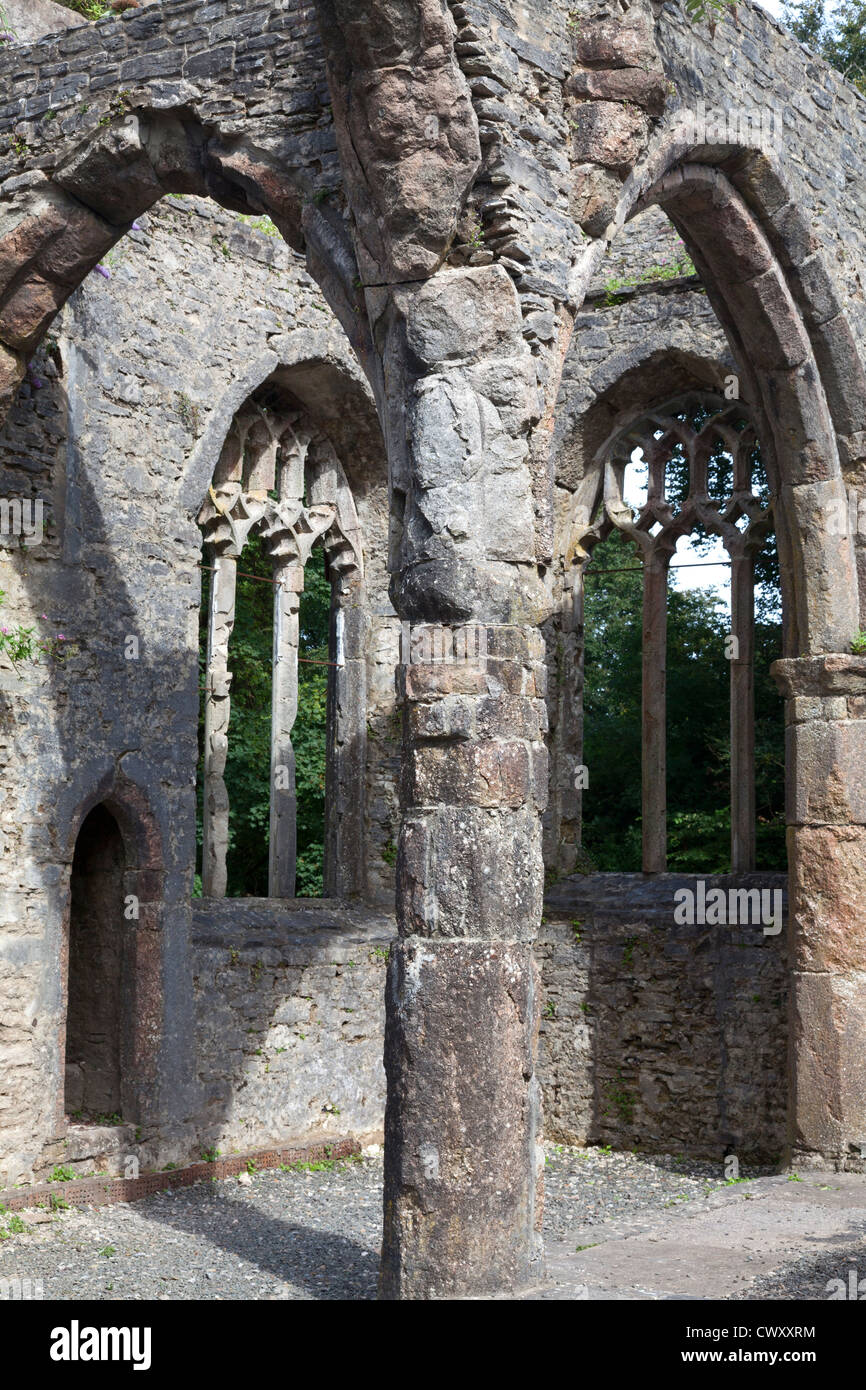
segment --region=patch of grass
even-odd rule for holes
[[[68,1166],[60,1165],[56,1165],[53,1170],[51,1176],[46,1180],[49,1182],[63,1182],[75,1180],[78,1175]]]
[[[696,271],[690,257],[686,254],[671,261],[649,267],[635,275],[621,279],[613,278],[605,283],[605,303],[609,308],[624,301],[623,290],[629,289],[656,282],[695,276]]]
[[[267,215],[256,217],[250,215],[238,214],[238,220],[248,226],[253,230],[257,231],[267,236],[278,238],[280,234],[279,230],[272,220]]]
[[[615,1108],[624,1124],[632,1124],[636,1102],[636,1098],[627,1088],[621,1071],[617,1072],[617,1081],[606,1088],[606,1097]],[[603,1113],[611,1113],[606,1108]]]
[[[312,1162],[299,1161],[293,1164],[280,1165],[280,1172],[307,1172],[330,1171],[336,1169],[345,1168],[364,1161],[362,1155],[354,1154],[341,1159],[326,1158]]]

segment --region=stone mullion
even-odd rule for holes
[[[666,684],[667,594],[669,551],[655,547],[644,555],[643,592],[642,689],[642,845],[643,871],[647,873],[665,872],[666,866]]]
[[[754,666],[754,551],[732,555],[731,589],[731,634],[736,640],[736,647],[730,658],[730,710],[731,866],[734,873],[754,870],[756,857]]]
[[[580,565],[567,578],[564,585],[559,624],[553,631],[551,639],[556,648],[550,653],[549,664],[555,673],[555,687],[550,693],[551,730],[548,745],[551,763],[550,793],[551,801],[547,814],[545,853],[545,865],[560,874],[573,873],[582,839],[582,811],[584,778],[580,776],[583,760],[584,727],[583,706],[584,678],[584,568]]]
[[[328,706],[329,736],[326,767],[324,892],[326,896],[345,896],[362,892],[366,881],[366,850],[367,648],[370,624],[369,613],[362,584],[356,583],[347,594],[339,595],[332,601],[330,650],[335,657],[329,669]]]
[[[224,777],[228,748],[231,673],[228,668],[229,642],[235,618],[237,559],[233,554],[216,554],[211,577],[209,613],[204,725],[203,820],[202,890],[205,897],[225,897],[227,886],[226,860],[229,830],[229,800]]]
[[[297,820],[294,750],[291,737],[298,709],[299,602],[304,583],[303,565],[294,557],[287,560],[277,559],[274,566],[274,604],[271,738],[269,875],[269,897],[293,898],[296,890]]]

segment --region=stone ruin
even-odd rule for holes
[[[747,0],[713,27],[651,0],[212,0],[164,0],[91,25],[49,1],[5,0],[12,36],[0,46],[0,369],[3,626],[47,634],[37,661],[2,660],[2,890],[0,896],[0,1186],[41,1179],[58,1162],[117,1173],[130,1152],[148,1169],[195,1160],[206,1145],[245,1151],[308,1137],[386,1139],[382,1297],[423,1298],[508,1293],[539,1275],[543,1136],[863,1171],[866,1114],[866,658],[853,654],[866,621],[866,209],[864,97]],[[687,879],[665,872],[665,589],[675,542],[699,519],[721,537],[732,562],[732,870],[722,887],[788,891],[787,931],[677,924],[673,896]],[[616,528],[632,540],[644,569],[643,875],[580,873],[584,581],[594,544]],[[234,582],[248,537],[261,536],[275,576],[269,897],[232,898],[226,867]],[[323,547],[332,590],[324,899],[296,899],[292,731],[297,709],[298,600],[312,548]],[[788,875],[756,872],[751,647],[754,560],[771,523],[780,552],[785,651],[774,669],[786,716]],[[202,565],[211,575],[205,702],[203,896],[193,898]],[[652,483],[639,513],[623,499],[623,468],[643,445]],[[720,438],[735,459],[733,492],[713,498],[705,461]],[[664,488],[673,443],[689,457],[689,493],[676,508]],[[759,441],[770,497],[754,490],[746,442]],[[697,274],[654,275],[675,260],[680,237]],[[710,424],[683,431],[690,401]]]

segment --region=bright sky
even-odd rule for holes
[[[712,590],[715,596],[730,608],[730,571],[727,565],[710,566],[710,562],[728,558],[720,537],[713,537],[710,548],[706,554],[698,554],[689,537],[685,536],[678,540],[676,554],[671,563],[670,586],[681,589],[703,588]],[[632,463],[626,468],[623,484],[623,500],[629,505],[636,509],[646,500],[647,470],[641,451],[636,448],[632,455]],[[679,571],[679,565],[688,566]]]
[[[756,0],[759,4],[777,18],[781,17],[782,9],[782,5],[779,0]]]

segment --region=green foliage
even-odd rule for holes
[[[259,538],[252,537],[242,552],[237,589],[235,622],[230,644],[229,666],[232,674],[229,750],[225,776],[230,806],[229,845],[227,860],[229,895],[237,897],[268,895],[268,875],[273,586],[259,580],[272,578],[272,567]],[[321,896],[323,889],[324,826],[328,669],[328,660],[331,593],[325,574],[323,552],[317,547],[307,564],[299,617],[299,708],[292,736],[296,764],[297,834],[296,894],[301,897]],[[200,685],[204,688],[206,676],[209,571],[204,571],[200,632]],[[202,769],[200,760],[198,783],[198,838],[201,845]],[[203,746],[203,703],[200,718],[200,750]]]
[[[53,638],[39,636],[35,627],[25,627],[20,624],[9,625],[0,623],[0,653],[5,654],[20,678],[19,664],[26,662],[36,662],[41,654],[59,662],[72,651],[65,643],[64,634],[58,634]],[[5,591],[0,590],[0,606],[4,601],[6,596]]]
[[[616,1081],[608,1086],[604,1093],[605,1097],[615,1108],[621,1120],[627,1125],[632,1123],[636,1101],[636,1096],[628,1090],[621,1070],[618,1070]],[[602,1115],[607,1115],[611,1113],[609,1105],[602,1108]]]
[[[851,645],[851,650],[853,654],[860,655],[866,655],[866,630],[860,629],[856,635],[852,640]]]
[[[829,7],[826,0],[795,0],[783,9],[783,22],[799,40],[841,72],[862,91],[866,92],[866,0],[843,0]]]
[[[268,215],[252,217],[254,216],[239,213],[238,218],[240,222],[247,225],[252,229],[272,238],[277,238],[281,235],[279,230]]]
[[[700,22],[704,20],[709,20],[711,24],[727,10],[735,10],[735,0],[684,0],[684,6],[687,14],[693,22]]]
[[[633,546],[616,531],[594,549],[586,581],[585,614],[586,649],[584,762],[590,770],[590,785],[584,796],[583,843],[599,869],[606,871],[639,871],[641,867],[641,779],[642,577]],[[667,732],[668,867],[673,871],[713,873],[730,871],[730,795],[729,664],[723,656],[730,618],[713,595],[700,590],[671,590],[668,595]],[[783,707],[768,669],[781,650],[778,556],[769,539],[756,566],[755,703],[757,867],[776,868],[785,864]],[[668,472],[668,492],[673,500],[687,492],[687,462],[675,459]],[[720,455],[710,462],[711,495],[721,495],[731,484],[725,473],[731,462]],[[706,551],[710,539],[698,530],[693,537],[698,554]],[[763,490],[758,460],[754,488]],[[594,576],[592,570],[627,570]]]
[[[308,1173],[338,1169],[345,1169],[354,1164],[363,1163],[363,1156],[359,1154],[351,1154],[342,1159],[325,1158],[317,1161],[298,1161],[294,1163],[280,1165],[279,1171],[286,1173]]]
[[[621,302],[623,298],[620,292],[626,289],[661,281],[683,278],[689,278],[696,275],[695,267],[685,248],[684,244],[680,242],[680,251],[677,257],[658,265],[652,265],[632,276],[619,279],[613,278],[605,283],[605,303],[609,307]]]
[[[56,1165],[53,1170],[51,1175],[48,1179],[49,1182],[62,1182],[74,1180],[77,1175],[71,1167],[60,1165]]]
[[[58,0],[59,4],[81,15],[88,20],[95,21],[112,13],[112,7],[109,0]]]

